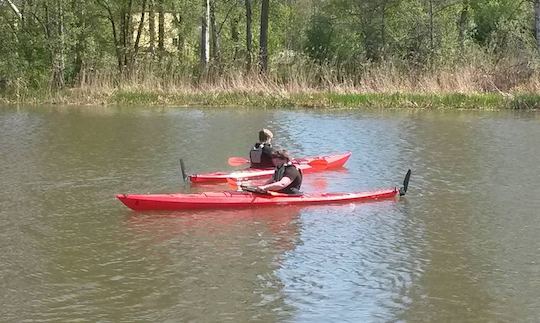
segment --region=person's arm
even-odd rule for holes
[[[269,184],[274,183],[273,177],[269,178],[263,185],[265,185]]]
[[[282,189],[286,187],[292,183],[292,180],[288,177],[283,177],[280,181],[259,186],[257,187],[263,190],[277,191]]]

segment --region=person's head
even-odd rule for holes
[[[274,165],[276,166],[280,166],[285,163],[289,162],[291,158],[286,150],[277,150],[272,153],[272,160]]]
[[[273,133],[269,130],[267,129],[263,129],[259,131],[259,141],[262,143],[266,142],[270,142],[271,141],[273,137]]]

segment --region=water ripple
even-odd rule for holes
[[[539,210],[538,114],[406,111],[311,111],[190,109],[100,108],[51,108],[0,109],[0,164],[3,192],[0,196],[0,289],[0,317],[6,321],[260,321],[264,322],[481,321],[534,321],[538,317],[539,283]],[[245,156],[261,127],[270,127],[276,133],[276,143],[299,155],[349,151],[354,153],[344,169],[312,174],[305,177],[305,191],[355,191],[399,185],[408,167],[414,170],[407,198],[367,203],[295,208],[283,207],[224,211],[130,212],[114,199],[114,193],[189,191],[179,177],[178,159],[183,157],[190,171],[221,169],[230,155]]]

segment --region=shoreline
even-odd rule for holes
[[[285,108],[335,109],[355,109],[370,108],[393,109],[427,109],[442,110],[446,109],[467,110],[540,110],[540,94],[534,93],[452,93],[372,92],[366,93],[350,91],[315,90],[311,91],[288,91],[284,89],[275,89],[268,91],[224,89],[220,90],[183,89],[175,91],[128,89],[118,89],[106,91],[100,91],[81,88],[75,88],[53,93],[38,95],[0,96],[0,103],[6,105],[18,105],[22,104],[35,105],[135,105],[197,107],[240,107]]]

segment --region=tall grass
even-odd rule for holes
[[[350,72],[352,65],[326,64],[316,64],[308,60],[300,58],[285,62],[275,62],[271,71],[266,75],[261,75],[256,72],[246,73],[238,65],[215,71],[211,68],[208,73],[198,77],[188,69],[164,68],[157,70],[153,68],[141,68],[121,77],[113,70],[89,73],[79,85],[57,92],[46,91],[36,92],[22,86],[12,88],[0,98],[5,102],[76,104],[135,104],[158,105],[234,106],[292,107],[337,107],[344,108],[367,107],[457,108],[470,109],[477,108],[493,109],[508,108],[540,108],[540,70],[532,64],[523,64],[511,59],[502,60],[485,57],[472,56],[438,63],[430,68],[415,68],[398,60],[391,60],[375,64],[363,62],[353,65],[354,73]]]

